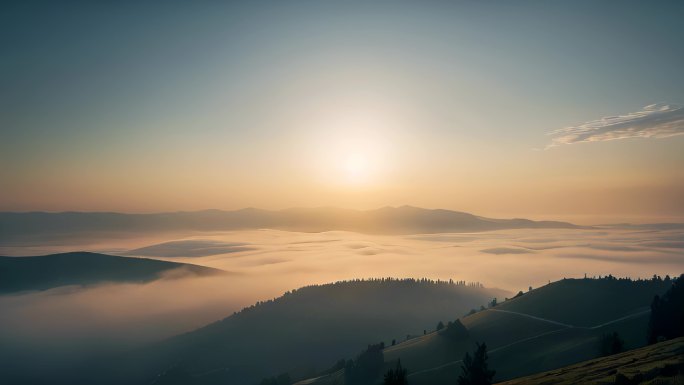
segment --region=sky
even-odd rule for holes
[[[244,1],[2,2],[0,17],[0,211],[97,211],[150,212],[183,210],[333,206],[364,209],[403,204],[466,211],[489,216],[567,219],[582,223],[609,221],[684,221],[684,22],[684,4],[680,1],[453,1]]]

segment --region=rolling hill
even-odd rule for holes
[[[646,343],[646,333],[648,318],[648,307],[654,295],[664,293],[671,283],[660,281],[635,281],[611,279],[566,279],[545,286],[481,312],[463,318],[462,322],[469,331],[470,339],[454,343],[451,349],[458,350],[457,360],[449,361],[441,355],[439,345],[426,340],[423,347],[415,343],[413,348],[385,352],[387,361],[400,358],[412,370],[411,384],[424,384],[455,381],[459,373],[460,359],[465,352],[471,350],[475,341],[486,342],[489,348],[491,366],[497,370],[496,379],[501,380],[559,367],[596,357],[600,338],[605,333],[617,331],[625,341],[627,348],[641,347]],[[422,361],[412,364],[409,351],[420,347],[423,351],[421,355]],[[431,364],[428,357],[435,357]],[[432,349],[436,354],[429,354]]]
[[[86,252],[73,252],[67,253],[27,257],[0,257],[0,294],[5,294],[33,290],[45,290],[61,286],[72,285],[91,285],[106,282],[148,282],[159,278],[162,274],[175,270],[183,274],[198,275],[213,275],[227,273],[221,270],[194,265],[141,258],[125,257]]]
[[[0,213],[0,243],[9,244],[34,239],[48,240],[54,238],[123,232],[215,231],[267,228],[292,231],[315,232],[341,230],[377,234],[407,234],[470,231],[483,231],[526,228],[580,228],[570,223],[550,221],[535,221],[524,219],[492,219],[457,211],[425,209],[407,206],[389,207],[366,211],[334,208],[300,208],[272,211],[249,208],[235,211],[208,210],[202,211],[147,214],[135,214],[84,212],[67,212],[57,213],[35,212],[18,213],[10,212]]]
[[[304,287],[273,300],[260,303],[204,328],[176,337],[159,344],[107,362],[96,371],[100,382],[100,374],[111,370],[111,364],[117,369],[105,376],[112,383],[150,383],[156,376],[177,365],[183,370],[171,370],[174,376],[189,376],[195,384],[254,384],[265,377],[287,372],[294,378],[304,378],[330,366],[342,358],[355,354],[359,348],[375,342],[406,339],[407,334],[420,335],[438,319],[453,318],[506,292],[458,283],[407,279],[379,279],[347,281],[324,285]]]
[[[472,351],[475,342],[486,342],[489,349],[490,367],[497,371],[495,378],[500,381],[561,367],[597,357],[599,350],[599,342],[604,333],[618,332],[628,349],[645,346],[649,309],[649,305],[654,295],[664,293],[671,285],[671,281],[663,280],[631,281],[612,278],[600,279],[565,279],[528,292],[514,299],[503,302],[494,307],[464,317],[460,320],[467,330],[467,335],[457,338],[450,337],[445,329],[433,332],[384,349],[385,372],[399,359],[408,371],[408,378],[411,385],[455,383],[460,371],[461,360],[465,352]],[[300,383],[324,385],[339,383],[344,377],[340,372]]]

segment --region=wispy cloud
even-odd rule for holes
[[[640,111],[618,116],[606,117],[578,125],[555,130],[549,134],[554,137],[547,148],[568,144],[614,140],[632,138],[664,138],[684,134],[684,107],[664,104],[654,104],[645,107]]]

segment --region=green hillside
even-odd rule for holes
[[[542,290],[534,290],[518,298],[500,304],[497,309],[519,312],[576,326],[592,326],[613,320],[621,315],[628,315],[650,304],[654,293],[666,290],[669,285],[667,280],[658,283],[651,280],[636,280],[616,279],[608,277],[601,279],[566,279],[546,285]]]
[[[654,295],[664,293],[672,284],[672,280],[620,280],[610,277],[601,279],[565,279],[531,291],[511,300],[500,303],[495,307],[461,318],[461,322],[468,329],[468,336],[457,339],[449,338],[444,331],[434,332],[384,349],[385,370],[392,367],[398,358],[409,371],[408,378],[411,385],[455,383],[460,371],[461,359],[465,353],[472,350],[475,342],[486,342],[489,349],[490,367],[497,371],[495,378],[499,381],[561,367],[598,357],[599,343],[605,333],[617,332],[624,341],[627,349],[645,346],[650,302]],[[324,376],[311,383],[322,385],[334,383],[332,376]]]
[[[470,332],[469,340],[454,344],[458,350],[465,351],[472,349],[473,341],[485,341],[489,347],[491,367],[497,370],[495,378],[501,380],[559,367],[597,357],[599,340],[604,333],[617,331],[625,341],[627,349],[645,345],[648,319],[648,307],[654,295],[664,293],[672,282],[661,280],[635,281],[607,278],[598,280],[592,279],[568,279],[555,282],[489,309],[463,318],[462,322]],[[400,359],[410,371],[412,385],[454,382],[458,375],[462,354],[452,361],[445,360],[439,338],[426,338],[424,343],[403,349],[399,347],[387,350],[386,361]],[[420,360],[413,359],[413,351],[420,348]]]
[[[116,373],[108,377],[114,383],[130,383],[134,380],[148,383],[174,365],[179,365],[183,368],[172,372],[190,376],[196,384],[255,384],[265,377],[276,376],[287,371],[293,379],[306,378],[332,366],[338,360],[355,355],[360,348],[370,343],[384,341],[388,346],[394,338],[398,341],[406,339],[407,334],[422,335],[424,329],[429,329],[435,319],[452,319],[504,292],[461,283],[406,279],[379,279],[347,281],[298,289],[274,300],[263,302],[196,331],[182,335],[150,348],[121,358],[116,367]]]
[[[565,385],[584,384],[588,385],[611,384],[627,384],[676,385],[684,383],[684,337],[658,343],[653,345],[602,358],[586,361],[570,366],[504,382],[498,385]]]
[[[221,270],[194,265],[141,258],[125,257],[85,252],[66,253],[28,257],[0,257],[0,294],[6,294],[16,292],[34,290],[45,290],[61,286],[72,285],[90,285],[105,282],[148,282],[159,278],[162,273],[181,268],[185,273],[195,275],[209,275],[226,273]]]

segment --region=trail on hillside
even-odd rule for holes
[[[638,317],[642,315],[646,314],[650,312],[650,308],[646,307],[641,310],[637,312],[612,320],[598,325],[588,327],[584,326],[580,326],[568,324],[563,323],[545,318],[535,316],[524,313],[506,310],[496,309],[486,309],[489,311],[504,313],[513,314],[545,322],[550,323],[568,328],[582,329],[587,330],[593,330],[601,328],[605,326],[625,320]]]
[[[567,324],[552,320],[523,313],[498,309],[490,309],[484,310],[511,314],[550,323],[556,325],[561,326],[562,328],[519,340],[493,349],[489,351],[489,354],[493,354],[511,347],[518,344],[526,342],[570,329],[594,330],[619,322],[629,319],[636,318],[650,313],[650,309],[643,309],[637,312],[609,321],[598,325],[587,327]],[[408,374],[408,377],[441,369],[450,366],[462,363],[462,360],[456,360],[431,368],[425,369]]]
[[[502,313],[512,314],[520,316],[549,323],[568,328],[575,328],[574,325],[567,324],[552,320],[523,313],[512,311],[505,310],[495,309],[490,308],[485,311],[490,311]]]

